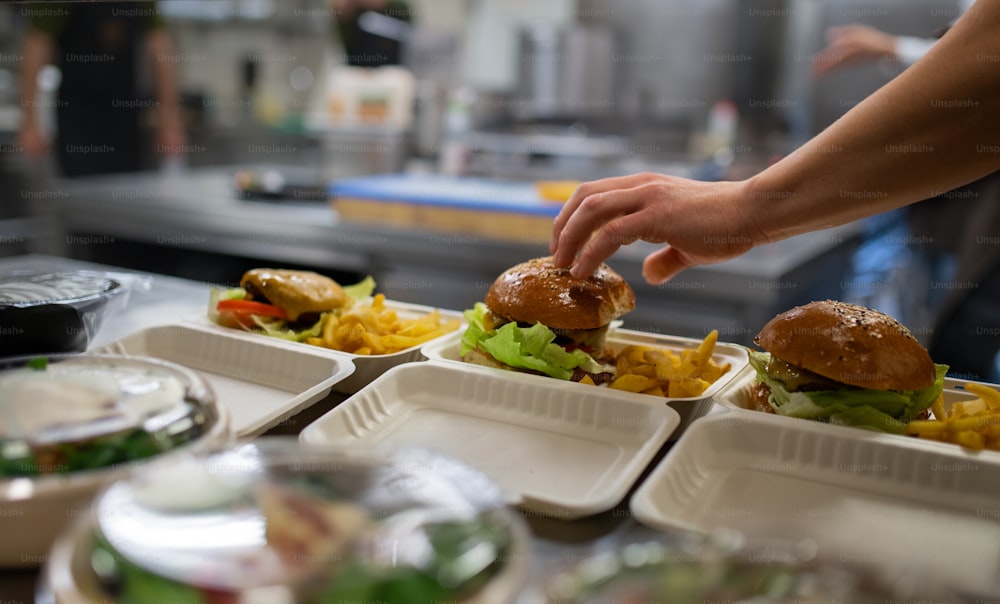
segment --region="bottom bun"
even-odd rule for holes
[[[775,412],[769,402],[771,391],[769,387],[763,383],[755,383],[748,386],[747,397],[747,408],[758,411],[775,414]]]
[[[521,369],[513,367],[498,360],[493,356],[478,348],[475,348],[463,355],[462,360],[469,363],[489,367],[513,371],[529,372],[528,370]]]

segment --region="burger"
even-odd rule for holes
[[[269,304],[282,310],[290,322],[297,322],[305,315],[315,315],[341,307],[346,303],[348,298],[342,287],[331,278],[311,271],[276,269],[252,269],[244,274],[241,280],[241,286],[247,293],[247,299]]]
[[[319,335],[322,314],[346,308],[355,300],[370,296],[374,288],[374,282],[370,277],[357,284],[343,287],[331,278],[311,271],[263,268],[248,270],[242,277],[239,288],[213,290],[210,298],[209,317],[222,326],[263,331],[269,335],[291,339],[301,340]]]
[[[622,277],[603,263],[592,276],[584,279],[574,277],[568,268],[557,268],[549,256],[526,261],[507,270],[493,282],[483,302],[479,302],[464,314],[469,326],[463,335],[460,352],[464,361],[493,367],[546,375],[560,379],[578,381],[588,374],[595,383],[607,382],[614,377],[613,361],[605,350],[605,338],[610,323],[635,308],[635,293]]]
[[[934,363],[927,351],[901,323],[881,312],[849,303],[828,300],[812,302],[777,315],[764,326],[753,341],[765,352],[750,351],[749,360],[758,375],[749,395],[752,405],[758,409],[782,415],[866,428],[884,432],[903,433],[907,422],[925,415],[942,391],[947,366]]]

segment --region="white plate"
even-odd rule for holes
[[[187,318],[194,324],[221,333],[233,335],[255,341],[265,341],[295,348],[321,352],[346,358],[353,362],[355,369],[352,375],[334,385],[334,391],[342,393],[353,394],[365,386],[387,370],[400,364],[425,360],[419,345],[391,354],[375,355],[359,355],[296,342],[292,342],[256,333],[223,327],[210,321],[204,312]],[[461,333],[465,328],[464,318],[461,312],[439,309],[429,306],[386,300],[386,307],[397,312],[401,318],[414,319],[424,316],[436,309],[443,320],[457,319],[461,322],[457,332]]]
[[[620,502],[681,419],[667,406],[635,402],[634,398],[592,388],[582,390],[556,380],[536,380],[526,374],[500,375],[485,368],[431,361],[394,368],[301,431],[303,442],[358,447],[419,446],[463,460],[491,477],[523,507],[546,515],[574,518],[605,511]]]
[[[945,444],[758,413],[725,412],[697,422],[644,481],[629,503],[636,520],[656,528],[682,528],[705,532],[725,526],[755,536],[793,539],[812,538],[826,555],[843,563],[879,567],[888,572],[903,572],[909,568],[923,568],[948,584],[995,595],[1000,589],[1000,458],[991,452],[973,453]]]
[[[352,374],[354,367],[347,359],[311,351],[308,347],[277,346],[264,338],[248,339],[194,326],[171,324],[141,330],[93,351],[152,357],[172,361],[198,371],[207,381],[215,393],[218,403],[229,411],[233,432],[240,437],[257,435],[328,395],[334,385]]]
[[[677,439],[694,420],[707,414],[713,406],[713,398],[737,375],[749,364],[747,352],[743,346],[718,341],[712,359],[721,364],[729,363],[732,367],[698,397],[677,397],[661,399],[644,394],[622,393],[637,400],[645,402],[663,400],[680,415],[681,423],[670,438]],[[701,343],[699,339],[653,334],[646,332],[622,329],[613,329],[607,334],[606,343],[616,354],[628,345],[648,346],[678,352],[685,349],[695,348]],[[428,343],[422,348],[423,356],[430,360],[458,363],[467,366],[461,359],[460,347],[463,328],[456,333],[450,334]],[[587,389],[594,386],[565,382],[569,386]],[[524,374],[534,379],[544,381],[552,379],[544,376]],[[501,375],[507,375],[515,372],[487,368]]]

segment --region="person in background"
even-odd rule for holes
[[[554,220],[550,249],[558,266],[570,266],[579,278],[590,274],[621,246],[640,240],[664,245],[644,258],[643,273],[648,283],[661,284],[690,266],[726,261],[758,246],[800,234],[840,225],[917,202],[970,183],[1000,169],[1000,14],[1000,0],[978,0],[924,57],[803,145],[753,177],[740,181],[702,182],[652,173],[638,174],[583,183]],[[994,351],[980,363],[989,366],[1000,346],[1000,315],[996,301],[989,316],[969,318],[978,349]],[[976,284],[977,293],[1000,301],[1000,274],[995,269]],[[993,375],[988,366],[980,370],[955,368],[981,380]],[[910,147],[927,150],[918,154],[897,152]]]
[[[864,24],[855,23],[827,29],[827,46],[817,53],[813,66],[813,73],[821,77],[841,68],[882,60],[886,60],[897,63],[904,67],[911,65],[926,54],[933,46],[937,40],[952,24],[941,30],[935,38],[894,35]],[[976,0],[959,0],[958,12],[964,15],[971,7]]]
[[[906,214],[913,256],[932,281],[921,297],[916,286],[903,294],[911,298],[923,297],[923,303],[933,314],[933,331],[927,347],[934,358],[966,373],[996,378],[993,360],[997,349],[994,339],[980,332],[1000,302],[989,277],[1000,268],[1000,245],[983,245],[983,241],[995,241],[1000,235],[1000,175],[995,173],[961,188],[946,192],[908,207]],[[893,35],[863,24],[852,24],[827,30],[828,45],[817,53],[813,66],[815,75],[822,77],[840,69],[881,60],[907,69],[932,49],[938,39]],[[963,15],[973,6],[975,0],[960,0],[958,10]]]
[[[400,0],[332,0],[335,17],[335,29],[344,49],[346,65],[358,67],[378,67],[384,65],[398,65],[402,63],[402,40],[405,36],[412,19],[411,9],[407,2]],[[375,17],[371,22],[364,22],[363,15],[367,12],[374,13]]]
[[[23,117],[18,141],[28,157],[39,158],[48,153],[51,146],[40,125],[37,97],[39,71],[50,62],[60,68],[61,77],[56,103],[56,127],[54,151],[61,174],[67,177],[139,170],[144,155],[141,116],[152,108],[156,124],[155,147],[158,152],[170,155],[182,154],[186,139],[182,121],[176,70],[177,55],[154,2],[104,2],[79,4],[44,4],[45,9],[33,17],[24,41],[21,86]],[[143,60],[150,61],[155,98],[149,99],[142,95],[139,78]]]

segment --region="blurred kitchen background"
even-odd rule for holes
[[[32,12],[49,4],[0,4],[0,229],[0,256],[41,251],[222,283],[239,279],[239,270],[264,263],[312,267],[347,278],[373,273],[393,298],[460,309],[481,298],[493,276],[514,262],[545,253],[545,241],[425,232],[421,229],[349,223],[337,218],[324,197],[327,184],[380,173],[439,174],[520,182],[588,179],[647,170],[710,179],[746,177],[814,135],[898,72],[886,62],[846,69],[819,81],[810,70],[829,26],[861,21],[896,34],[929,36],[959,14],[955,0],[410,0],[408,21],[381,14],[363,21],[362,28],[400,42],[401,66],[350,69],[335,24],[336,10],[329,0],[161,0],[155,8],[174,40],[188,147],[181,161],[164,162],[151,145],[141,161],[148,173],[61,180],[52,162],[25,159],[16,141],[23,106],[19,86],[23,38]],[[819,297],[839,297],[881,306],[909,321],[921,337],[931,304],[903,288],[922,273],[897,216],[889,216],[754,253],[748,258],[695,272],[657,289],[642,283],[638,267],[647,247],[621,253],[612,262],[636,286],[641,301],[628,326],[691,336],[719,327],[725,340],[748,342],[765,319],[792,304]],[[60,74],[51,66],[40,74],[38,107],[51,107]],[[208,213],[216,196],[245,206],[224,205],[215,216]],[[264,191],[239,191],[241,177]],[[282,192],[295,190],[297,198],[281,200]]]

